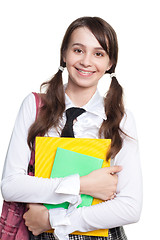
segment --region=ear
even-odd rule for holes
[[[112,66],[112,62],[110,61],[108,64],[106,71],[108,71]]]
[[[66,59],[64,55],[63,58],[63,62],[66,63]]]
[[[60,64],[62,67],[66,67],[66,58],[67,57],[63,56],[61,58]]]
[[[66,51],[64,51],[62,57],[64,63],[66,63]]]

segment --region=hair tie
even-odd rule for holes
[[[112,80],[112,77],[116,77],[116,74],[115,73],[111,73],[110,76]]]
[[[63,72],[64,71],[64,67],[60,66],[59,66],[58,70],[62,71]]]

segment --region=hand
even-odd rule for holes
[[[25,224],[32,233],[36,236],[50,229],[51,229],[51,227],[49,221],[49,212],[47,208],[41,204],[28,204],[28,211],[23,215],[24,221],[25,219]]]
[[[116,173],[120,172],[122,169],[122,167],[120,166],[114,166],[112,167],[102,168],[94,171],[87,175],[80,178],[80,193],[83,194],[91,195],[93,197],[103,200],[107,200],[112,199],[115,197],[116,189],[117,189],[118,177]]]

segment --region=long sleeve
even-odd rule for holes
[[[17,117],[9,145],[4,167],[3,172],[1,187],[3,198],[7,201],[27,202],[38,203],[58,203],[62,202],[67,201],[74,203],[78,197],[80,184],[78,175],[74,175],[67,178],[44,179],[30,176],[27,175],[27,170],[30,159],[30,155],[31,153],[27,143],[28,130],[32,123],[34,122],[36,114],[36,110],[35,99],[33,94],[29,94],[25,99],[22,104]],[[62,192],[56,191],[57,187],[62,190]],[[66,193],[68,188],[68,194],[63,194],[63,188]]]
[[[70,214],[67,214],[64,209],[63,216],[64,214],[66,218],[66,223],[68,220],[69,225],[59,224],[55,224],[56,220],[56,211],[54,214],[54,210],[50,210],[50,219],[52,226],[56,228],[56,232],[59,236],[63,235],[63,236],[75,231],[76,230],[83,232],[90,231],[97,229],[101,229],[110,228],[127,224],[137,222],[140,216],[142,204],[142,183],[141,168],[140,164],[138,144],[135,123],[132,115],[128,112],[124,118],[121,123],[122,130],[131,137],[124,136],[123,147],[117,155],[114,161],[116,165],[120,165],[123,167],[122,171],[118,174],[118,178],[117,195],[115,199],[108,201],[89,207],[85,207],[79,208]]]
[[[114,200],[108,201],[89,207],[78,208],[68,212],[67,210],[60,210],[62,218],[60,216],[60,212],[56,209],[50,210],[49,213],[51,226],[55,229],[58,234],[62,234],[66,236],[70,233],[76,230],[83,232],[89,231],[97,229],[110,228],[131,223],[138,221],[140,215],[142,203],[142,183],[138,144],[136,130],[134,119],[131,113],[127,112],[121,122],[121,129],[131,137],[123,136],[124,139],[122,148],[115,158],[113,163],[116,165],[120,165],[124,168],[122,170],[118,175],[117,197]],[[27,175],[27,170],[30,157],[30,151],[27,144],[28,129],[35,120],[36,111],[35,102],[33,94],[30,94],[24,101],[20,109],[15,125],[8,150],[4,167],[1,187],[4,200],[11,201],[45,203],[58,203],[66,201],[70,202],[74,204],[78,201],[79,193],[79,176],[75,175],[62,179],[44,179],[28,176]],[[86,113],[78,117],[77,121],[74,125],[75,137],[94,138],[98,138],[98,132],[104,116],[103,100],[96,93],[91,100],[85,107]],[[53,128],[47,135],[54,137],[58,136],[55,130]],[[66,102],[66,107],[70,107],[74,106],[68,99]],[[63,189],[68,187],[67,194],[63,194]],[[63,126],[65,121],[65,117],[61,123],[61,129]],[[61,193],[58,189],[62,189]]]

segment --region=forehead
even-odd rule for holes
[[[81,27],[76,29],[72,32],[69,43],[69,46],[71,46],[76,43],[79,43],[87,47],[95,47],[93,48],[101,47],[100,43],[98,41],[91,31],[87,28],[85,27]]]

